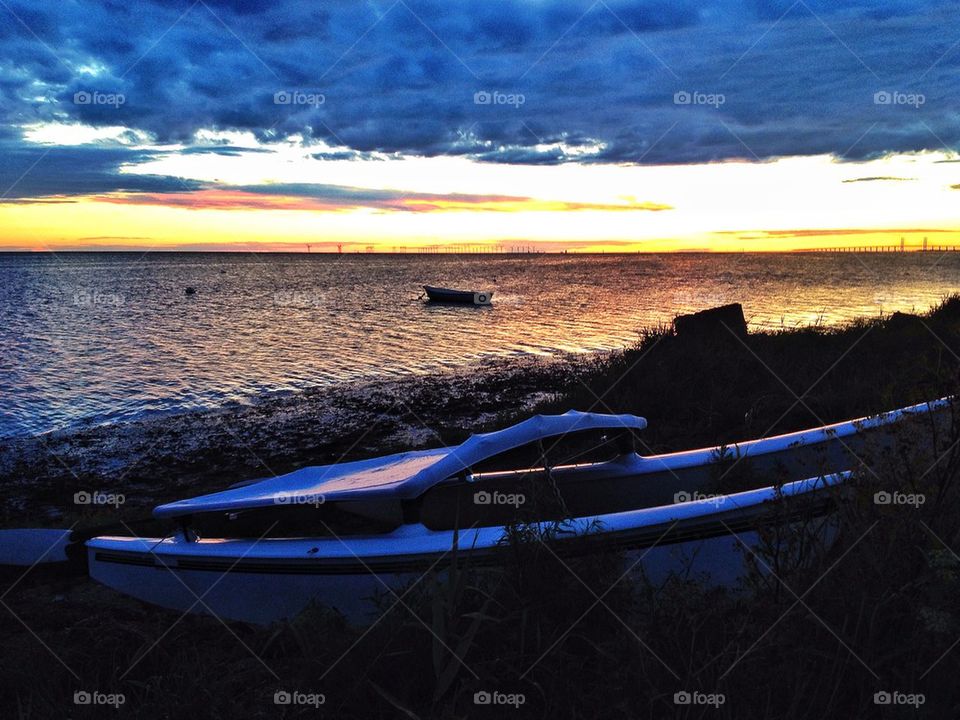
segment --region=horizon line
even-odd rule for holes
[[[547,255],[602,255],[725,254],[796,254],[829,253],[904,254],[934,252],[960,252],[960,245],[901,246],[897,245],[842,245],[826,247],[781,249],[774,248],[738,249],[713,249],[707,248],[644,250],[546,250],[477,252],[446,250],[426,250],[392,251],[384,250],[316,251],[285,249],[194,249],[173,246],[112,248],[5,248],[0,247],[0,254],[85,254],[104,253],[127,254],[176,253],[212,254],[282,254],[342,256],[349,255],[408,255],[413,256],[432,255],[509,256]]]

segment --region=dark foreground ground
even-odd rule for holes
[[[0,707],[3,717],[265,718],[270,717],[631,717],[802,718],[954,717],[960,714],[960,458],[952,437],[937,440],[944,452],[935,463],[866,460],[841,508],[834,544],[809,543],[802,530],[771,527],[771,552],[755,559],[742,589],[717,589],[682,574],[653,586],[618,582],[622,566],[615,555],[565,563],[556,561],[547,538],[519,540],[510,566],[494,570],[462,568],[424,580],[397,605],[385,598],[383,618],[370,629],[353,628],[323,609],[265,630],[164,611],[117,595],[88,581],[36,572],[4,575],[0,593]],[[637,413],[648,418],[644,453],[742,440],[859,416],[955,393],[960,365],[960,300],[952,299],[926,317],[898,316],[839,328],[692,339],[652,331],[633,349],[605,358],[503,367],[485,373],[376,384],[359,391],[324,391],[231,413],[194,415],[0,445],[4,526],[60,526],[136,516],[161,501],[303,466],[461,440],[471,431],[496,428],[537,411],[587,410]],[[82,490],[124,493],[127,502],[115,511],[86,512],[72,500]],[[872,500],[884,488],[924,498],[921,504],[883,505]],[[123,701],[118,708],[84,703],[85,693],[100,693],[95,702]]]

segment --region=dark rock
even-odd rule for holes
[[[677,316],[674,320],[674,329],[678,337],[699,338],[723,338],[730,339],[731,333],[737,336],[746,338],[747,328],[742,305],[737,303],[727,305],[698,312],[693,314]]]
[[[886,327],[891,330],[901,332],[917,331],[926,329],[923,321],[919,316],[911,314],[899,312],[895,312],[886,320]]]

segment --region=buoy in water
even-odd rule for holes
[[[196,289],[193,287],[187,287],[185,290],[185,294],[188,295],[193,295],[196,293]]]

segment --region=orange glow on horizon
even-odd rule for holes
[[[765,163],[710,163],[693,166],[556,165],[548,166],[492,165],[445,157],[362,162],[309,160],[290,150],[254,153],[251,157],[178,155],[123,169],[122,174],[180,178],[184,188],[168,192],[118,192],[79,196],[32,197],[0,201],[0,249],[186,249],[256,251],[336,250],[415,251],[439,249],[521,247],[548,252],[717,252],[810,250],[818,248],[899,247],[901,240],[911,249],[960,245],[960,213],[956,208],[956,177],[945,153],[895,156],[861,163],[841,163],[827,156],[787,158]],[[222,177],[233,178],[236,185],[223,184]]]

